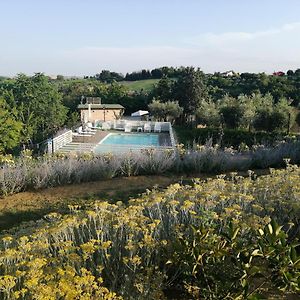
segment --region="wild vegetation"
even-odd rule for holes
[[[132,199],[128,206],[121,203],[111,204],[96,201],[83,211],[79,206],[69,206],[70,212],[65,215],[54,213],[35,223],[26,225],[1,237],[0,248],[0,291],[2,299],[175,299],[229,299],[261,299],[266,298],[281,299],[300,292],[299,219],[300,181],[300,168],[288,164],[287,169],[278,171],[272,170],[271,175],[254,178],[250,171],[248,178],[237,177],[232,172],[232,178],[226,181],[221,174],[217,179],[204,181],[197,180],[190,186],[172,185],[163,192],[157,191],[147,192],[140,198]]]
[[[300,144],[299,140],[278,143],[275,147],[255,146],[248,148],[235,150],[231,147],[221,150],[217,144],[213,145],[211,140],[205,145],[194,144],[191,148],[186,149],[183,144],[178,145],[176,150],[161,150],[149,149],[139,152],[128,152],[121,154],[115,154],[109,153],[102,155],[85,154],[71,155],[58,154],[53,156],[49,155],[33,159],[31,151],[23,151],[21,157],[15,158],[10,155],[0,157],[0,195],[6,195],[26,190],[38,189],[56,186],[107,179],[122,176],[130,176],[156,174],[166,174],[170,173],[183,174],[216,173],[229,171],[246,170],[253,168],[283,167],[285,159],[290,159],[292,163],[300,163]]]

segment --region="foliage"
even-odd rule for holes
[[[214,102],[210,99],[206,100],[202,100],[200,103],[199,107],[196,112],[197,120],[199,124],[204,124],[208,126],[217,127],[220,125],[220,116],[216,103]]]
[[[9,104],[18,112],[17,116],[19,121],[23,123],[21,140],[26,143],[34,141],[37,142],[41,141],[57,131],[64,123],[66,118],[66,108],[62,105],[61,96],[55,87],[51,85],[47,77],[40,73],[38,73],[31,77],[21,74],[17,76],[16,80],[5,82],[5,90],[4,97],[10,93]]]
[[[275,104],[272,97],[269,95],[263,98],[268,101],[262,101],[259,105],[257,109],[257,113],[254,120],[253,125],[255,129],[260,130],[272,131],[277,130],[285,130],[289,131],[289,127],[291,127],[295,120],[294,112],[290,106],[291,102],[283,98],[281,99]]]
[[[162,121],[172,122],[182,114],[183,110],[179,105],[177,101],[173,101],[159,102],[161,101],[154,98],[150,104],[149,103],[149,108],[151,115],[153,115],[157,120]]]
[[[17,146],[19,143],[20,136],[22,127],[22,123],[18,121],[17,120],[17,112],[14,108],[12,111],[8,110],[7,104],[3,98],[0,98],[0,153],[13,148]]]
[[[174,128],[178,137],[179,142],[184,144],[189,147],[195,143],[204,145],[208,139],[212,139],[212,145],[219,144],[222,148],[227,147],[232,147],[237,150],[242,144],[250,148],[255,145],[259,145],[274,146],[280,141],[287,141],[292,140],[295,136],[291,135],[287,135],[283,133],[277,132],[251,131],[244,129],[232,129],[211,127],[201,128],[190,128],[179,126],[175,126]]]
[[[293,126],[295,119],[295,113],[290,101],[284,98],[279,99],[276,104],[271,94],[263,95],[259,93],[257,94],[252,94],[251,96],[241,95],[236,98],[226,95],[221,99],[214,103],[211,99],[201,101],[198,109],[196,112],[199,123],[211,126],[217,126],[221,123],[223,127],[233,129],[242,128],[250,130],[253,128],[257,130],[274,131],[288,131]]]
[[[200,173],[216,173],[237,170],[246,170],[250,168],[263,168],[284,166],[284,159],[289,159],[293,163],[300,163],[300,141],[283,142],[273,147],[256,146],[251,149],[245,149],[235,150],[231,147],[222,149],[217,145],[213,145],[211,139],[204,145],[194,144],[192,148],[184,148],[184,144],[179,144],[176,149],[166,149],[162,150],[150,149],[119,154],[110,154],[94,155],[90,153],[64,155],[58,152],[55,156],[46,156],[35,159],[25,151],[19,158],[15,158],[4,156],[0,156],[0,195],[6,195],[29,189],[37,189],[55,186],[100,180],[121,176],[130,176],[142,174],[161,174],[171,172],[191,174]]]
[[[207,99],[208,95],[206,87],[204,80],[204,73],[199,69],[195,69],[191,67],[184,69],[181,75],[175,83],[174,90],[174,99],[178,100],[180,106],[183,107],[185,115],[194,115],[195,111],[199,108],[201,101]]]
[[[164,75],[158,82],[154,87],[152,94],[156,97],[160,99],[164,102],[164,101],[168,101],[173,98],[174,80],[173,80],[168,77]]]
[[[111,83],[115,81],[120,81],[124,80],[124,76],[122,74],[114,72],[112,72],[108,70],[102,70],[101,73],[95,75],[95,78],[100,81],[107,83]]]
[[[300,192],[299,188],[300,168],[288,164],[287,170],[272,170],[270,175],[253,179],[253,173],[249,172],[249,177],[242,178],[232,174],[231,180],[222,175],[215,179],[204,181],[196,179],[191,186],[172,185],[164,191],[149,191],[139,198],[131,200],[128,207],[119,202],[115,204],[97,201],[84,210],[77,206],[70,206],[70,213],[66,215],[54,213],[48,215],[43,219],[3,235],[0,244],[0,297],[8,299],[122,299],[165,299],[169,290],[180,289],[183,299],[256,299],[267,298],[270,293],[277,294],[280,300],[286,295],[300,292],[299,278],[300,274],[299,236],[298,225]]]

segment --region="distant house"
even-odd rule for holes
[[[285,73],[281,71],[276,71],[278,72],[273,72],[273,76],[284,76],[285,74]]]
[[[233,70],[229,70],[231,71],[227,71],[220,74],[225,77],[229,77],[237,75]]]
[[[78,109],[80,110],[81,118],[81,119],[84,123],[89,122],[102,121],[106,122],[107,121],[112,121],[121,118],[124,112],[124,108],[122,105],[118,104],[102,104],[101,102],[101,98],[95,97],[87,97],[82,99],[81,104],[78,105]]]

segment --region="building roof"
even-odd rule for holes
[[[124,107],[122,105],[118,104],[90,104],[92,110],[93,109],[124,109]],[[89,108],[89,104],[79,104],[78,107],[78,109],[87,109]]]

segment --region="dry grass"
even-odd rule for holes
[[[13,226],[17,225],[23,221],[35,220],[52,211],[62,211],[66,210],[68,205],[76,203],[83,205],[93,199],[100,198],[104,200],[113,201],[119,200],[126,201],[131,197],[143,192],[147,189],[151,189],[155,186],[162,187],[166,187],[172,183],[180,181],[180,177],[152,176],[139,176],[137,177],[132,177],[116,178],[108,180],[56,187],[42,190],[22,192],[0,199],[0,229],[7,229]]]
[[[193,178],[200,178],[204,179],[208,177],[215,177],[215,176],[204,174],[191,174],[188,176],[139,176],[116,178],[108,180],[99,181],[84,183],[73,185],[67,185],[40,190],[23,192],[0,198],[0,231],[11,228],[18,225],[24,221],[29,221],[39,219],[49,212],[58,211],[62,213],[68,211],[68,205],[73,204],[78,204],[83,206],[96,199],[105,200],[111,202],[120,201],[127,202],[128,199],[155,187],[164,188],[173,183],[180,182],[185,182],[189,183]],[[255,172],[258,176],[268,174],[270,170],[256,170]],[[247,172],[239,172],[238,174],[242,176],[247,176]]]

